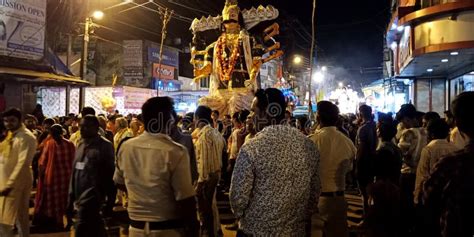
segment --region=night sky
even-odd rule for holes
[[[358,1],[350,0],[339,1],[333,0],[317,0],[316,25],[316,36],[318,51],[318,64],[335,68],[336,73],[336,77],[349,77],[340,80],[353,80],[356,87],[361,84],[367,84],[374,80],[382,78],[383,37],[390,15],[390,0],[362,0]],[[283,18],[293,18],[297,19],[302,23],[302,27],[306,28],[308,33],[311,33],[311,20],[312,0],[263,0],[259,1],[251,0],[242,0],[238,2],[245,7],[251,5],[255,6],[259,4],[265,5],[271,4],[279,9]],[[300,47],[293,47],[290,51],[296,52],[300,51],[304,52],[303,47],[308,46],[296,33],[297,37],[295,40]],[[302,28],[297,30],[301,32]]]
[[[338,81],[348,81],[356,87],[368,84],[374,80],[382,78],[383,36],[390,17],[389,0],[318,0],[316,19],[317,61],[318,65],[328,66],[335,75]],[[281,11],[278,21],[281,27],[281,34],[279,39],[286,54],[286,63],[293,54],[301,54],[309,57],[311,22],[312,0],[239,0],[240,8],[247,8],[260,5],[273,5]],[[125,14],[116,15],[104,24],[114,29],[121,29],[127,27],[127,30],[108,36],[109,31],[105,30],[98,31],[99,35],[112,39],[120,39],[127,35],[159,42],[161,25],[155,13],[151,13],[138,8]],[[221,13],[225,0],[154,0],[159,3],[190,19],[209,15],[217,15]],[[188,45],[192,35],[188,30],[190,23],[174,19],[169,26],[168,39],[181,38],[183,42],[183,46]],[[148,32],[137,30],[117,23],[116,20],[132,23],[135,27],[146,28]],[[148,0],[134,0],[138,3],[145,2]],[[109,15],[117,14],[115,8]]]

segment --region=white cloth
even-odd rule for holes
[[[464,134],[460,131],[459,131],[458,127],[456,127],[451,131],[450,136],[450,142],[454,144],[458,149],[458,150],[463,149],[467,146],[469,142],[469,138]]]
[[[10,142],[7,138],[4,142],[9,142],[10,145],[1,144],[2,149],[9,149],[5,147],[10,147],[10,151],[0,150],[0,190],[7,188],[12,188],[11,193],[7,196],[0,197],[0,224],[11,226],[17,224],[22,237],[29,236],[28,202],[33,180],[30,168],[31,163],[36,151],[37,143],[36,139],[30,131],[23,127],[14,132]],[[9,154],[6,158],[4,154]]]
[[[420,160],[417,169],[415,186],[414,197],[414,201],[416,205],[419,199],[423,192],[423,186],[425,182],[430,176],[434,169],[436,164],[441,158],[454,152],[460,150],[453,144],[444,139],[431,141],[422,151]]]
[[[351,169],[353,161],[356,155],[356,149],[352,141],[334,127],[325,127],[318,130],[314,134],[309,137],[316,145],[320,153],[320,175],[322,192],[328,192],[345,191],[345,185],[346,175]]]
[[[214,129],[210,125],[206,125],[199,131],[197,139],[195,144],[196,150],[196,159],[198,167],[198,171],[199,175],[198,182],[202,182],[207,180],[210,173],[220,172],[222,165],[222,158],[223,150],[225,146],[225,140],[218,130]]]
[[[128,212],[131,219],[137,221],[143,221],[156,222],[181,218],[177,201],[183,200],[194,196],[195,192],[191,182],[191,177],[189,156],[186,148],[175,142],[167,135],[159,134],[151,134],[146,132],[135,138],[130,139],[122,144],[117,156],[117,165],[114,177],[114,181],[119,184],[125,184],[128,192]]]
[[[421,128],[412,128],[404,130],[398,144],[399,147],[402,151],[404,157],[401,172],[405,174],[408,173],[415,174],[417,171],[417,167],[421,156],[421,152],[423,148],[427,145],[427,134],[425,129]]]

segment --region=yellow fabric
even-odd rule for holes
[[[12,146],[13,133],[10,131],[8,131],[7,136],[4,141],[0,143],[0,148],[1,154],[4,159],[7,159],[9,156]]]

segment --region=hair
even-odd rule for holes
[[[384,141],[390,141],[395,137],[397,132],[397,128],[394,122],[386,120],[387,121],[380,122],[378,126],[379,134],[379,135],[383,142]]]
[[[123,129],[128,128],[128,122],[126,118],[122,117],[121,118],[117,118],[115,122],[117,122],[115,123],[119,125],[116,128],[116,130],[120,130]]]
[[[224,118],[229,119],[231,119],[231,116],[229,115],[225,115]]]
[[[50,133],[56,141],[59,138],[61,138],[63,134],[63,130],[62,126],[58,124],[53,124],[55,125],[51,126]]]
[[[382,123],[385,122],[393,122],[393,117],[389,114],[387,112],[387,114],[379,112],[378,115],[378,121]]]
[[[248,116],[250,115],[250,111],[243,109],[245,110],[243,110],[239,112],[239,116],[238,118],[241,123],[245,123],[245,120],[246,122]]]
[[[367,120],[372,120],[373,116],[372,118],[372,108],[370,106],[366,105],[361,105],[359,108],[360,113],[363,118]]]
[[[299,123],[300,127],[298,128],[301,130],[307,131],[307,130],[309,127],[309,120],[308,116],[304,115],[305,116],[301,116],[296,119]]]
[[[276,123],[280,123],[284,119],[286,108],[286,102],[285,98],[283,94],[280,90],[273,88],[269,88],[265,90],[260,89],[256,91],[255,97],[257,97],[257,106],[262,112],[264,111],[270,120],[272,120]]]
[[[439,114],[436,112],[430,111],[432,112],[428,112],[424,114],[423,119],[427,121],[428,122],[434,120],[440,119],[441,118]]]
[[[38,120],[34,115],[28,114],[26,115],[25,116],[25,120],[29,120],[28,119],[32,120],[37,124],[38,124]]]
[[[3,113],[3,117],[5,118],[6,117],[16,117],[17,119],[21,121],[22,119],[22,114],[20,110],[16,108],[11,108],[9,109]]]
[[[323,125],[328,126],[336,126],[337,123],[339,118],[339,109],[336,105],[331,102],[327,101],[321,101],[317,103],[317,105],[318,113],[320,121]]]
[[[470,139],[474,139],[474,110],[471,108],[474,103],[474,92],[462,92],[452,103],[452,112],[454,116],[458,129],[468,135]]]
[[[445,139],[449,136],[450,128],[446,121],[440,118],[436,119],[434,119],[429,121],[427,128],[428,134],[431,138],[436,139]]]
[[[43,122],[43,125],[47,125],[52,126],[57,123],[56,122],[54,119],[50,118],[46,118]]]
[[[81,114],[84,118],[87,115],[94,115],[94,116],[96,115],[96,111],[91,107],[85,107],[81,110]]]
[[[418,117],[418,113],[414,105],[410,104],[406,104],[402,105],[396,116],[396,118],[399,122],[400,121],[404,118],[415,119]]]
[[[212,111],[209,107],[205,106],[199,106],[196,110],[194,116],[200,121],[198,122],[209,124],[211,123],[212,119],[211,117]]]
[[[152,133],[159,133],[165,131],[169,122],[173,119],[172,114],[174,104],[173,100],[169,97],[155,97],[149,99],[143,104],[142,109],[142,113],[144,125],[146,131]]]
[[[218,110],[217,110],[212,110],[212,113],[216,114],[218,117],[220,114]]]
[[[107,119],[103,116],[97,116],[97,117],[99,121],[100,127],[105,130],[107,126]]]
[[[84,121],[88,121],[89,122],[93,125],[98,128],[100,128],[100,126],[99,119],[94,115],[89,115],[91,114],[87,115],[82,118]]]
[[[232,119],[234,119],[238,121],[239,121],[239,112],[236,112],[232,114]]]
[[[451,111],[449,110],[445,111],[444,112],[445,118],[452,119],[453,117],[453,115]]]

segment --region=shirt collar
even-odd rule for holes
[[[337,129],[337,127],[335,126],[327,126],[329,127],[324,127],[319,129],[319,132],[328,131],[336,131]]]

